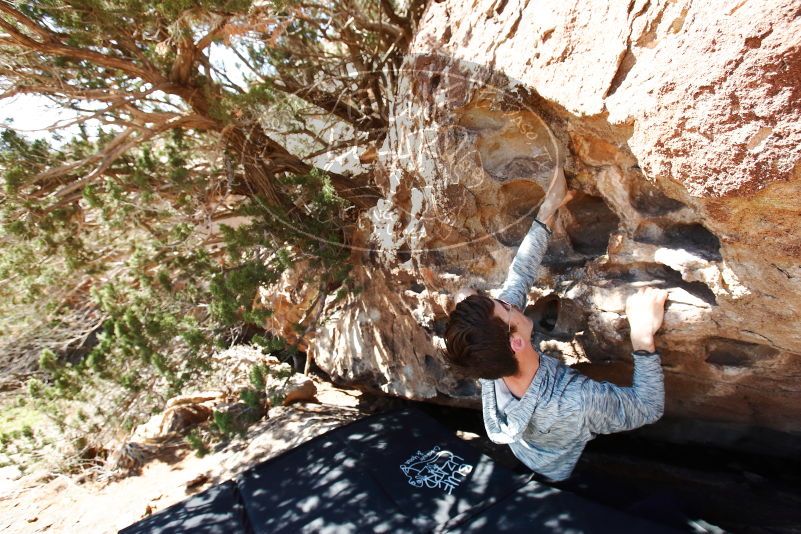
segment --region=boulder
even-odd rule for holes
[[[294,373],[291,366],[285,363],[281,363],[277,365],[272,366],[266,382],[265,391],[270,402],[271,406],[275,407],[280,405],[287,406],[292,403],[297,402],[304,402],[314,400],[317,390],[315,385],[311,378],[300,373]]]
[[[163,411],[154,415],[146,422],[137,426],[128,441],[132,442],[151,443],[178,434],[182,434],[197,425],[208,420],[211,416],[215,405],[223,400],[224,394],[218,391],[206,391],[176,396],[168,400]]]
[[[284,389],[285,395],[283,402],[284,407],[296,402],[306,402],[314,400],[317,390],[313,381],[307,376],[300,374],[294,374],[288,381]]]
[[[532,220],[553,170],[561,165],[576,196],[560,214],[527,311],[535,317],[543,347],[593,376],[625,383],[632,372],[623,306],[626,296],[645,283],[666,288],[670,293],[664,326],[656,342],[663,354],[667,395],[666,417],[651,430],[664,438],[787,454],[801,452],[801,329],[797,328],[801,307],[801,105],[801,23],[797,2],[649,1],[613,2],[482,0],[473,3],[446,0],[429,3],[417,31],[392,103],[392,126],[374,161],[383,199],[360,219],[353,239],[352,276],[363,291],[346,299],[329,298],[309,349],[315,363],[340,382],[416,399],[479,406],[479,388],[444,365],[442,336],[453,296],[460,287],[498,288]]]
[[[211,406],[202,404],[181,404],[173,407],[167,410],[163,416],[160,428],[160,433],[162,436],[174,433],[181,433],[194,427],[199,424],[208,420],[211,416],[213,411]]]

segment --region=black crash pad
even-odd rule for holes
[[[207,534],[221,534],[247,532],[247,520],[236,483],[232,481],[227,481],[212,487],[120,531],[121,534],[139,534],[143,533],[162,534],[184,533]]]
[[[231,532],[263,533],[332,532],[564,532],[660,532],[668,529],[535,481],[500,466],[421,411],[410,409],[372,416],[331,431],[242,473],[236,479],[201,493],[121,531],[127,534],[151,532],[192,533]]]

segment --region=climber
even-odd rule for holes
[[[560,169],[553,178],[537,216],[516,254],[505,281],[495,299],[470,289],[458,292],[456,308],[451,312],[445,335],[447,359],[471,377],[478,378],[481,386],[484,425],[492,442],[508,444],[515,456],[530,469],[550,481],[565,481],[571,474],[587,442],[597,435],[633,429],[659,420],[664,410],[664,388],[660,357],[654,346],[654,336],[662,323],[667,291],[653,288],[641,288],[627,300],[626,307],[634,360],[633,383],[632,387],[619,387],[607,382],[597,382],[543,353],[532,343],[533,321],[523,313],[529,290],[536,278],[536,272],[546,250],[551,227],[557,210],[571,199]]]

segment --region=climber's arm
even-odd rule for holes
[[[527,298],[528,291],[536,278],[538,268],[547,248],[549,231],[545,229],[544,223],[535,220],[517,251],[510,267],[505,281],[497,297],[515,306],[520,310],[524,309]]]
[[[538,268],[546,251],[550,232],[549,228],[553,223],[557,210],[572,198],[572,194],[568,194],[565,178],[560,167],[556,173],[546,194],[537,216],[520,246],[510,267],[505,281],[498,297],[522,310],[525,306],[528,292],[536,278]]]
[[[654,336],[662,323],[667,291],[650,288],[643,288],[627,300],[626,311],[631,329],[631,340],[634,352],[634,374],[631,387],[621,387],[605,382],[597,382],[587,378],[582,385],[582,404],[585,422],[589,430],[595,434],[617,432],[633,429],[656,421],[662,416],[664,409],[664,381],[659,354],[637,355],[635,351],[655,352]]]
[[[644,356],[635,354],[632,387],[622,387],[606,382],[599,382],[586,378],[581,387],[581,396],[585,425],[594,434],[606,434],[634,429],[656,421],[662,416],[664,409],[664,381],[659,354]]]

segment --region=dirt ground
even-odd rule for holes
[[[165,445],[145,464],[140,473],[109,483],[88,482],[80,483],[67,476],[36,472],[17,478],[20,472],[7,468],[0,471],[0,531],[25,534],[75,532],[112,533],[212,485],[231,478],[249,467],[279,454],[332,429],[360,418],[371,412],[361,392],[338,388],[325,383],[318,383],[317,403],[302,403],[270,410],[269,417],[252,426],[244,438],[234,440],[200,458],[182,442]]]
[[[519,470],[521,466],[506,447],[493,444],[484,435],[480,411],[393,399],[336,387],[324,381],[315,379],[318,401],[271,409],[267,418],[252,426],[244,438],[232,440],[200,458],[181,441],[163,446],[137,474],[110,483],[80,482],[66,476],[53,476],[40,472],[18,477],[11,468],[0,469],[0,532],[22,533],[114,532],[173,504],[332,429],[385,409],[415,405],[506,467]],[[690,520],[686,532],[756,532],[801,533],[801,475],[796,474],[798,464],[762,457],[746,457],[696,446],[681,446],[651,441],[634,432],[598,438],[589,444],[574,474],[577,483],[565,488],[591,500],[634,514],[631,504],[639,504],[654,497],[678,502]],[[649,514],[638,514],[662,522]]]

